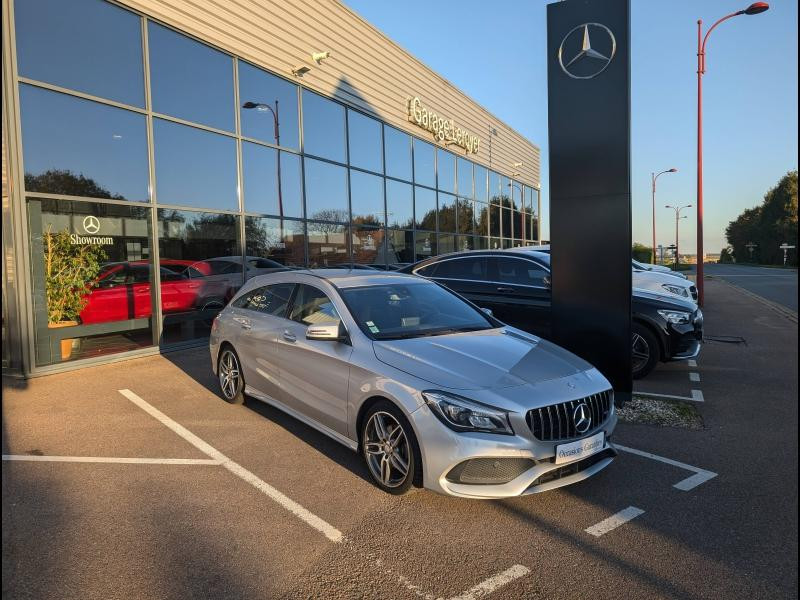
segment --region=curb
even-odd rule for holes
[[[759,295],[752,292],[736,284],[715,276],[709,276],[708,279],[719,281],[735,289],[744,295],[758,302],[796,324],[798,323],[798,313],[774,302],[768,300]]]

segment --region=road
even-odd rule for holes
[[[746,265],[709,263],[704,266],[705,274],[718,277],[739,286],[796,312],[798,311],[798,270],[761,267]]]

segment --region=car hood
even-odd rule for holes
[[[590,364],[564,349],[537,337],[509,327],[447,335],[372,342],[376,357],[384,363],[440,387],[465,390],[470,389],[502,388],[536,383],[570,376],[593,368]]]
[[[678,297],[692,299],[688,289],[693,285],[690,281],[669,274],[650,271],[633,271],[632,276],[632,283],[634,288],[644,289],[654,291],[669,296],[678,296],[666,290],[662,285],[667,284],[672,286],[686,289],[687,297],[680,296]]]

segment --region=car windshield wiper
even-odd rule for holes
[[[438,329],[417,331],[395,334],[391,334],[386,336],[378,336],[377,340],[388,340],[407,339],[421,337],[426,337],[474,331],[489,329],[489,327],[479,326],[471,326],[467,327]]]

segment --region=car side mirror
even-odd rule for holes
[[[347,338],[347,334],[343,324],[340,320],[339,322],[334,322],[309,325],[306,330],[306,339],[310,340],[325,341],[345,341]]]
[[[481,309],[482,313],[483,312],[487,315],[491,317],[493,316],[493,312],[492,309],[483,307]]]

